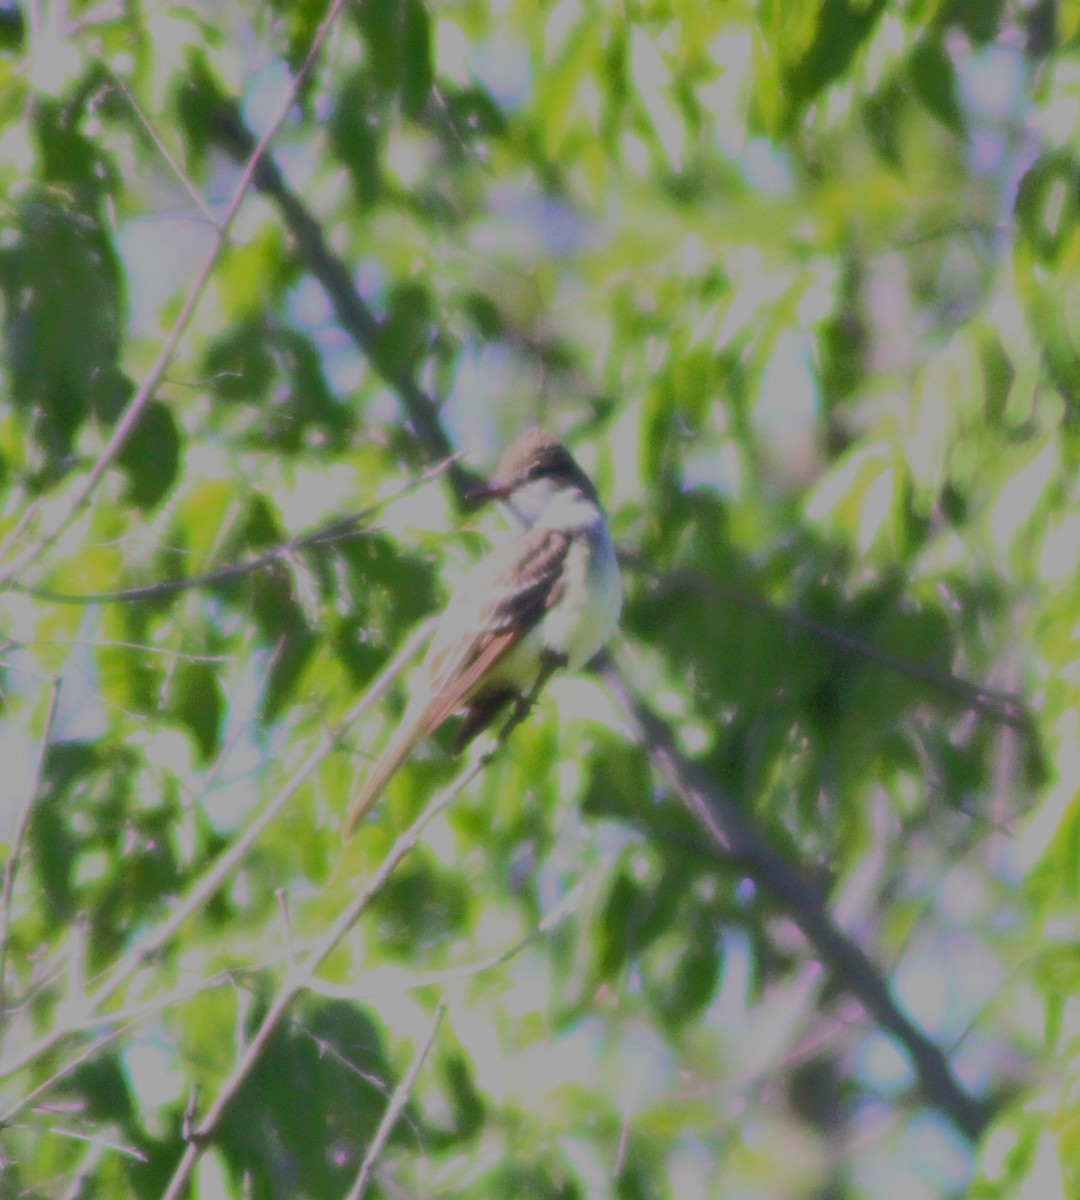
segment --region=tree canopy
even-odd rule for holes
[[[1080,6],[1053,0],[808,0],[503,3],[382,0],[200,4],[0,1],[0,840],[0,1197],[520,1197],[1062,1200],[1080,1194],[1080,926],[1080,596]],[[442,736],[413,755],[351,842],[340,831],[366,771],[400,715],[427,619],[504,526],[466,495],[524,425],[564,437],[606,501],[627,593],[618,639],[590,672],[556,679],[506,743],[455,760]]]

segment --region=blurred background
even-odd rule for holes
[[[0,839],[0,1197],[558,1197],[702,1200],[1052,1200],[1080,1195],[1080,739],[1077,569],[1080,564],[1080,7],[1068,0],[642,0],[137,3],[0,0]],[[409,668],[367,691],[503,524],[462,504],[464,489],[530,423],[563,436],[602,494],[622,556],[627,605],[606,672],[558,679],[490,766],[430,820],[410,854],[397,839],[461,770],[442,740],[418,752],[347,847],[340,826],[408,691]]]

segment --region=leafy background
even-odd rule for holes
[[[1074,1197],[1080,1188],[1077,1034],[1080,732],[1077,654],[1080,8],[1065,0],[772,0],[674,4],[357,2],[194,5],[0,2],[0,314],[1,835],[7,844],[0,908],[0,1197],[792,1197]],[[395,655],[500,525],[460,502],[469,479],[530,422],[565,435],[605,496],[624,561],[627,605],[612,659],[599,674],[559,681],[485,772],[429,747],[402,771],[356,839],[342,847],[342,818],[408,687]]]

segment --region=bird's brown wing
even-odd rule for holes
[[[558,601],[563,591],[563,567],[572,536],[554,531],[534,531],[517,537],[484,560],[453,598],[433,638],[427,661],[432,697],[418,715],[406,717],[372,769],[344,829],[344,837],[349,837],[418,739],[433,732],[451,713],[473,700],[463,725],[459,745],[480,731],[514,696],[509,686],[471,697],[475,685],[536,625],[547,608]],[[439,631],[461,630],[456,637]]]
[[[465,606],[481,601],[480,618],[465,632],[445,646],[434,646],[429,663],[433,695],[422,718],[425,734],[430,734],[464,704],[479,681],[503,659],[539,621],[547,609],[558,601],[564,589],[563,567],[573,536],[563,531],[542,529],[530,531],[511,540],[503,551],[485,562],[483,574],[463,590],[461,603]]]

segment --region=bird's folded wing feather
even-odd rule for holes
[[[544,612],[562,596],[564,563],[572,536],[555,531],[537,530],[520,536],[484,560],[455,596],[436,630],[428,660],[431,698],[419,713],[406,714],[389,746],[384,749],[368,777],[343,832],[349,837],[419,737],[428,735],[465,702],[479,680],[503,658],[540,619]]]
[[[459,634],[442,647],[434,643],[429,661],[432,697],[423,716],[424,733],[431,733],[464,702],[478,682],[536,625],[547,609],[559,601],[564,587],[563,569],[573,535],[559,530],[535,529],[513,539],[481,564],[480,572],[461,589],[460,602],[466,611],[480,602],[480,611],[471,621],[457,622],[448,610],[446,627],[464,626]]]

